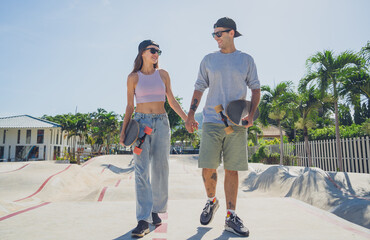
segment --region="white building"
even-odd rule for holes
[[[19,116],[16,116],[0,118],[0,161],[17,161],[40,160],[55,160],[57,156],[61,156],[61,152],[65,147],[68,149],[68,143],[66,133],[63,133],[60,125],[52,122],[27,115],[23,115]]]

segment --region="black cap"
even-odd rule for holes
[[[141,50],[146,48],[151,45],[157,46],[159,49],[159,45],[155,42],[151,40],[145,40],[141,42],[138,47],[138,51],[140,52]]]
[[[242,35],[236,30],[236,25],[235,21],[230,18],[226,17],[222,17],[224,18],[220,18],[214,25],[214,28],[220,27],[232,29],[236,32],[235,33],[234,37],[238,37]]]

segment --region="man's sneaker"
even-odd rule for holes
[[[249,230],[243,225],[243,221],[235,214],[232,214],[228,213],[228,216],[230,217],[226,217],[225,224],[225,230],[233,233],[240,236],[245,236],[245,237],[249,236]]]
[[[200,222],[202,225],[206,225],[210,223],[211,222],[213,218],[215,213],[219,207],[219,203],[217,199],[215,198],[213,202],[209,201],[207,201],[207,202],[200,217]]]
[[[138,223],[137,227],[133,230],[131,234],[133,236],[131,237],[135,237],[139,238],[142,237],[150,232],[149,227],[149,226],[148,222],[144,221],[145,220],[140,220]]]
[[[158,215],[158,213],[156,213],[152,212],[152,220],[153,220],[152,224],[156,226],[157,226],[161,225],[162,221]]]

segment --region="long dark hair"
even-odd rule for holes
[[[135,73],[139,71],[139,69],[140,71],[143,65],[143,60],[142,55],[145,50],[146,49],[143,49],[139,51],[138,54],[135,59],[134,64],[134,65],[133,69],[131,73]],[[157,63],[153,64],[154,69],[157,69],[159,67],[158,64],[158,60]]]

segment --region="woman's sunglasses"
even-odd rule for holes
[[[223,32],[229,32],[233,29],[227,29],[229,30],[220,31],[212,33],[213,38],[216,36],[220,38],[221,37]]]
[[[162,51],[158,49],[154,48],[147,48],[144,50],[150,50],[151,54],[153,54],[158,53],[159,57],[161,55]]]

